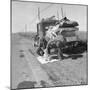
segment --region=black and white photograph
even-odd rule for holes
[[[11,89],[14,90],[32,89],[37,88],[45,88],[60,87],[73,86],[77,86],[88,85],[88,22],[88,5],[81,4],[77,4],[57,3],[45,2],[33,1],[11,0],[11,26],[11,76]]]

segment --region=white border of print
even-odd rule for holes
[[[0,0],[0,90],[9,90],[8,86],[9,88],[10,86],[10,0]],[[88,5],[88,15],[89,17],[90,15],[90,9],[89,11],[90,7],[89,8],[90,4],[90,0],[27,0],[28,1],[35,1],[50,2],[62,3],[77,4],[84,4]],[[89,76],[88,78],[88,85],[84,86],[75,86],[63,87],[47,88],[39,88],[45,90],[46,90],[50,89],[48,90],[61,90],[59,89],[66,90],[64,89],[69,90],[81,90],[79,89],[84,90],[90,90],[90,78]],[[88,69],[90,68],[90,64],[89,66],[90,63],[89,58],[90,60],[90,55],[89,55],[90,53],[89,52],[90,48],[88,47],[89,50],[88,51]],[[88,25],[88,45],[89,47],[90,41],[89,42],[89,37],[90,31],[89,33],[90,25]],[[88,77],[89,75],[90,77],[90,70],[88,70]],[[90,19],[88,16],[88,22],[88,24]],[[34,89],[29,89],[32,90]],[[22,0],[24,1],[26,1],[24,0]],[[37,90],[39,90],[38,88]]]

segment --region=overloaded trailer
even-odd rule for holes
[[[69,55],[73,55],[80,54],[87,50],[87,44],[84,42],[79,40],[78,37],[77,33],[79,29],[78,26],[79,26],[78,22],[69,20],[69,19],[66,18],[68,17],[64,17],[64,18],[60,20],[56,20],[56,19],[52,17],[53,18],[43,19],[37,24],[37,34],[34,40],[35,42],[34,46],[37,46],[37,54],[40,56],[44,56],[46,53],[47,57],[51,57],[56,56],[61,59],[64,59],[64,55],[66,54]],[[51,38],[50,36],[51,34]]]

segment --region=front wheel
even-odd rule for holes
[[[37,53],[39,56],[43,56],[44,55],[44,51],[40,48],[37,49]]]

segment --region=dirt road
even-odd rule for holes
[[[23,39],[21,42],[22,44],[21,46],[23,49],[24,50],[25,59],[28,64],[29,69],[31,69],[33,76],[36,82],[37,82],[37,85],[36,85],[37,87],[42,87],[40,81],[44,81],[48,83],[48,86],[53,86],[53,84],[52,81],[50,81],[47,72],[41,67],[41,64],[39,62],[36,57],[34,53],[34,49],[30,47],[33,47],[33,44],[29,40]],[[30,46],[29,46],[30,48],[28,48],[28,45],[25,44],[28,43],[28,41]],[[30,51],[31,50],[31,52]],[[32,53],[31,53],[32,52]]]

